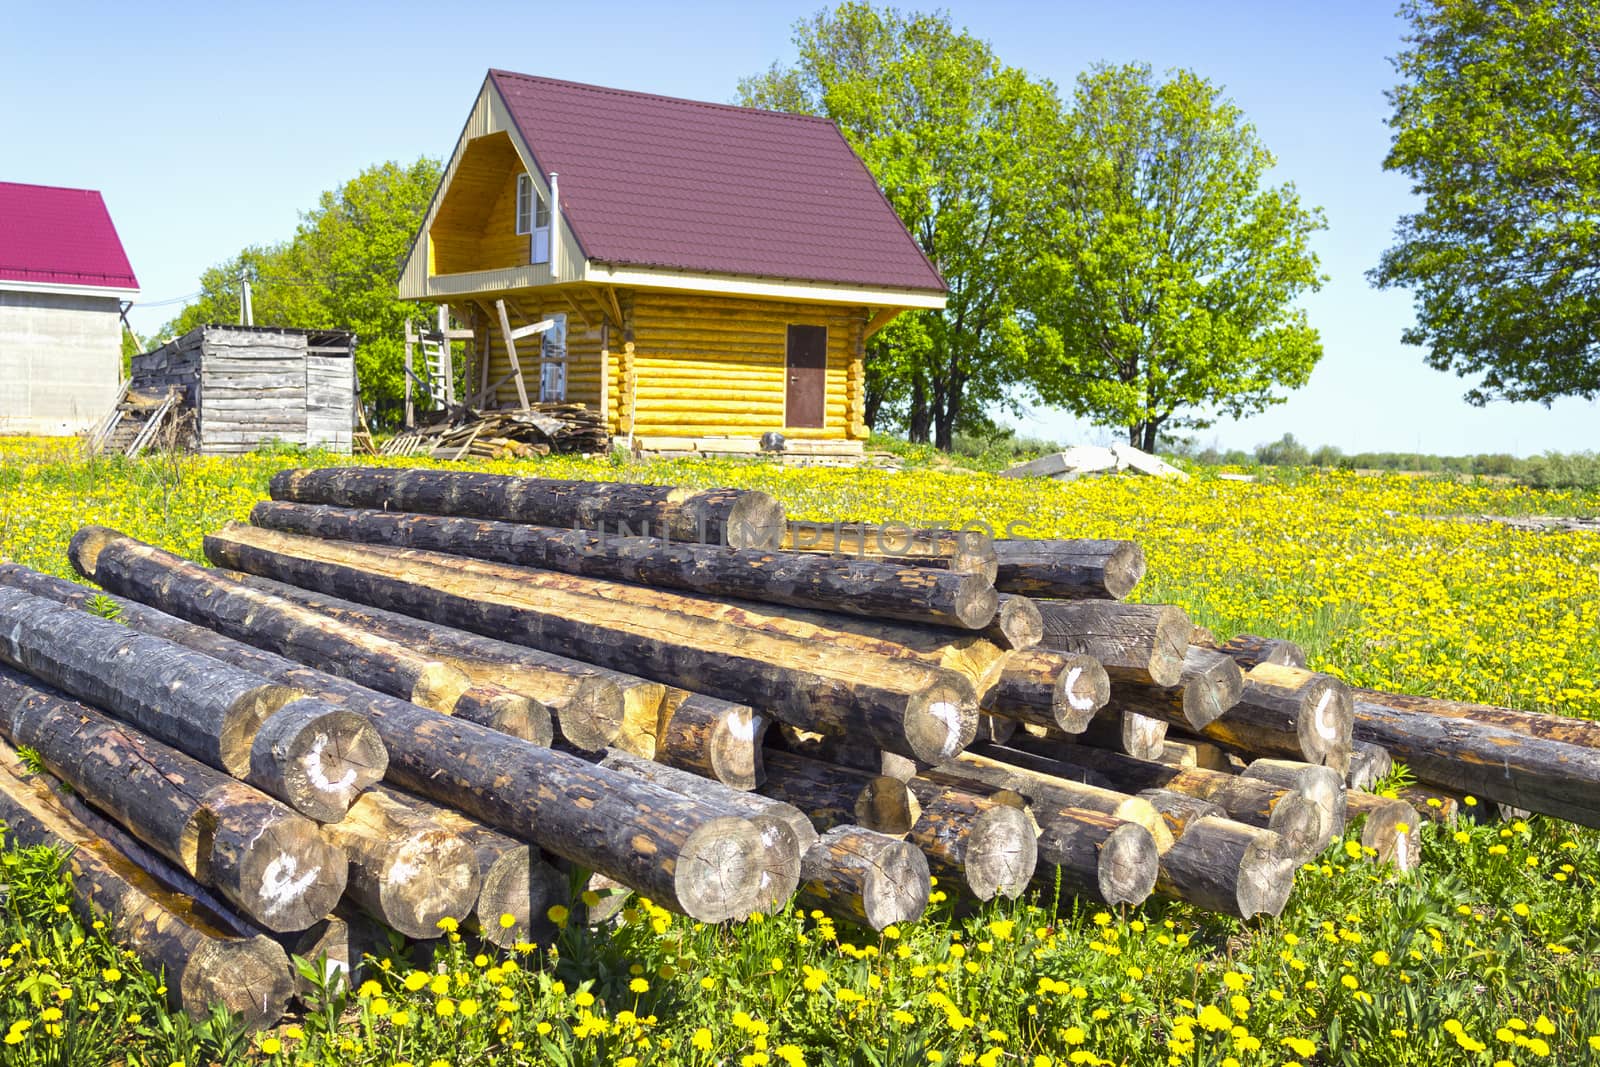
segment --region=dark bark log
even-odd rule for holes
[[[1385,798],[1371,793],[1351,790],[1346,797],[1349,821],[1360,824],[1362,846],[1375,852],[1375,859],[1381,863],[1391,863],[1401,872],[1414,870],[1421,860],[1419,832],[1422,817],[1412,805],[1402,800]]]
[[[801,885],[797,899],[797,909],[820,909],[837,920],[881,930],[892,924],[909,922],[921,917],[927,905],[931,888],[929,867],[923,853],[913,844],[857,826],[841,825],[826,832],[802,857]]]
[[[1331,768],[1285,760],[1256,759],[1241,773],[1241,777],[1267,782],[1302,793],[1314,802],[1331,839],[1344,831],[1347,817],[1346,804],[1347,789],[1342,776]]]
[[[1098,660],[1108,672],[1114,689],[1119,682],[1136,682],[1170,687],[1179,684],[1193,624],[1177,607],[1085,601],[1038,601],[1045,626],[1044,648],[1087,654]]]
[[[1245,689],[1237,705],[1199,732],[1207,738],[1245,755],[1281,758],[1331,766],[1341,775],[1347,773],[1351,741],[1352,703],[1347,685],[1334,677],[1297,668],[1266,664],[1254,668],[1245,675]]]
[[[1175,841],[1180,839],[1190,825],[1206,817],[1228,818],[1226,810],[1212,801],[1166,789],[1154,788],[1140,791],[1137,796],[1150,802],[1162,816]]]
[[[590,752],[614,743],[627,723],[643,711],[653,716],[659,711],[664,687],[659,683],[506,642],[251,575],[230,571],[225,577],[304,606],[331,617],[411,647],[457,667],[479,684],[525,695],[545,705],[558,720],[562,734],[571,744]],[[548,744],[535,733],[525,739]]]
[[[1242,762],[1236,767],[1226,752],[1218,746],[1202,741],[1169,738],[1163,746],[1162,752],[1156,757],[1156,761],[1175,767],[1189,767],[1233,773],[1242,768]]]
[[[464,813],[587,868],[608,873],[650,895],[658,904],[715,923],[738,913],[757,892],[760,834],[744,820],[727,818],[721,810],[592,767],[576,758],[374,692],[249,646],[141,604],[114,597],[125,625],[155,634],[268,677],[281,679],[359,710],[376,727],[390,754],[386,780],[408,791]],[[33,588],[71,604],[92,594],[81,587],[0,565],[0,582],[29,581]],[[159,603],[160,586],[141,592]]]
[[[761,785],[766,775],[762,755],[762,741],[770,723],[767,717],[752,710],[749,706],[699,694],[690,694],[667,713],[655,749],[654,758],[659,762],[715,780],[736,790],[753,790]]]
[[[1386,777],[1392,772],[1393,762],[1389,752],[1380,746],[1364,742],[1353,742],[1350,767],[1346,775],[1346,783],[1349,789],[1370,792],[1378,781]]]
[[[615,668],[633,668],[661,682],[754,704],[799,727],[870,737],[877,746],[919,758],[947,758],[962,748],[975,732],[977,708],[971,685],[958,674],[915,661],[870,654],[705,617],[725,605],[672,593],[683,610],[668,610],[634,596],[658,591],[472,561],[459,561],[466,569],[448,566],[446,557],[413,550],[363,548],[234,526],[205,540],[215,563],[396,609]],[[574,593],[567,583],[585,583],[593,592]]]
[[[1090,599],[1123,600],[1144,576],[1145,568],[1143,552],[1135,542],[1122,540],[1001,540],[993,542],[999,565],[995,586],[999,591],[1063,600]]]
[[[1383,692],[1358,687],[1352,691],[1355,699],[1371,704],[1381,705],[1399,711],[1457,719],[1463,719],[1534,738],[1591,748],[1600,748],[1600,723],[1559,714],[1527,712],[1502,707]]]
[[[992,714],[1055,729],[1068,734],[1081,733],[1107,703],[1111,689],[1106,672],[1099,662],[1086,655],[1034,649],[1011,652],[1003,659],[997,684],[988,696],[984,709]]]
[[[1125,792],[1142,794],[1153,789],[1174,791],[1216,803],[1234,820],[1277,832],[1286,849],[1304,858],[1322,851],[1332,837],[1331,825],[1319,803],[1324,790],[1315,779],[1307,784],[1310,793],[1224,772],[1174,767],[1090,747],[1018,738],[1017,743],[1023,751],[1007,754],[1004,758],[1039,772],[1065,778],[1076,775]]]
[[[456,471],[346,467],[315,470],[284,470],[273,477],[269,488],[273,500],[507,521],[588,530],[644,529],[675,541],[751,547],[773,546],[784,530],[783,506],[766,493],[736,489],[687,490],[674,487],[520,477]]]
[[[225,1007],[248,1029],[271,1025],[282,1015],[293,989],[288,959],[277,944],[265,936],[237,937],[208,923],[183,896],[172,893],[77,822],[44,787],[23,781],[15,772],[17,754],[7,748],[0,752],[0,822],[6,824],[8,843],[59,848],[68,855],[63,868],[71,874],[72,900],[86,922],[105,920],[111,938],[129,947],[149,971],[163,975],[170,1002],[197,1020],[206,1017],[217,1004]]]
[[[984,713],[979,716],[978,730],[975,735],[974,743],[1003,744],[1017,732],[1020,724],[1015,720]]]
[[[386,925],[410,938],[438,937],[440,919],[464,920],[474,911],[480,882],[474,850],[459,834],[448,828],[437,807],[379,786],[358,799],[343,819],[324,828],[329,840],[345,851],[351,867],[347,892],[353,902]]]
[[[204,885],[213,888],[255,922],[273,931],[302,929],[326,914],[345,888],[345,857],[325,842],[315,824],[262,793],[19,674],[0,667],[0,732],[11,744],[33,748],[50,771],[164,857]]]
[[[805,813],[819,831],[842,825],[856,825],[881,833],[899,836],[909,833],[920,813],[920,805],[906,783],[898,779],[823,763],[779,751],[768,751],[766,755],[767,777],[760,790],[763,795],[786,803]]]
[[[1299,858],[1284,850],[1275,832],[1216,817],[1205,817],[1190,825],[1174,847],[1162,856],[1156,891],[1161,895],[1188,902],[1206,910],[1246,919],[1259,914],[1279,916],[1291,892]]]
[[[1385,747],[1423,782],[1461,793],[1590,826],[1600,826],[1600,750],[1534,737],[1466,719],[1402,711],[1363,701],[1356,701],[1355,738]]]
[[[1042,642],[1044,635],[1043,617],[1035,603],[1028,597],[1012,594],[1000,594],[994,620],[983,631],[983,635],[1003,649],[1022,651],[1035,648]]]
[[[656,537],[620,536],[617,530],[561,529],[515,523],[264,502],[253,509],[250,522],[259,527],[335,540],[437,551],[522,566],[707,595],[966,629],[984,629],[994,620],[998,604],[994,587],[980,576],[805,553],[726,548],[715,545],[678,543]]]
[[[613,749],[599,762],[609,769],[650,782],[679,794],[703,799],[750,821],[761,832],[765,867],[761,892],[755,903],[756,910],[773,914],[784,907],[797,890],[800,873],[800,859],[818,839],[818,833],[811,821],[797,807],[762,795],[736,790],[708,780],[694,773],[647,760]]]
[[[1195,644],[1203,647],[1212,648],[1230,657],[1242,670],[1247,671],[1264,664],[1305,668],[1306,658],[1303,649],[1298,645],[1288,640],[1250,635],[1238,635],[1225,642],[1217,643],[1211,635],[1205,641],[1195,640]]]
[[[1026,799],[1042,826],[1047,817],[1068,809],[1101,813],[1123,821],[1136,823],[1148,830],[1162,849],[1171,844],[1170,834],[1162,817],[1148,801],[1081,780],[1039,771],[1035,766],[1012,763],[1014,749],[993,748],[980,753],[967,753],[955,760],[921,771],[920,776],[936,782],[971,789],[969,782],[1011,791]]]
[[[876,775],[882,774],[907,782],[918,773],[918,764],[915,760],[860,744],[852,738],[803,730],[787,724],[780,724],[777,732],[766,734],[767,745],[810,759]]]
[[[10,588],[0,589],[0,660],[73,696],[109,710],[153,736],[230,775],[244,777],[250,770],[250,750],[256,731],[267,716],[303,694],[161,640],[131,631],[126,626]]]
[[[1162,752],[1168,729],[1167,722],[1129,710],[1119,710],[1109,705],[1096,715],[1086,726],[1083,731],[1071,739],[1084,745],[1121,753],[1143,760],[1154,760]]]
[[[361,792],[382,779],[387,767],[387,751],[374,727],[362,716],[319,699],[302,699],[287,705],[268,717],[257,732],[252,747],[248,781],[314,819],[324,822],[340,819]]]
[[[462,699],[475,684],[459,667],[417,652],[409,646],[245,585],[103,527],[84,527],[73,537],[68,554],[81,574],[118,593],[164,581],[163,595],[183,616],[198,619],[225,635],[283,655],[364,686],[448,714],[457,713],[491,727],[522,726],[518,734],[548,741],[550,734],[549,710],[534,699],[493,689]]]
[[[1190,730],[1202,730],[1237,704],[1243,693],[1246,678],[1233,661],[1219,653],[1191,646],[1186,653],[1178,686],[1166,687],[1124,681],[1112,686],[1109,706],[1139,713]]]
[[[997,575],[997,561],[992,541],[981,531],[910,528],[899,524],[875,525],[843,522],[829,523],[789,522],[782,540],[782,548],[787,551],[825,554],[837,557],[865,559],[902,566],[925,567],[978,576],[992,584]]]
[[[1160,857],[1155,840],[1146,827],[1095,811],[1067,809],[1039,814],[1040,828],[1035,884],[1048,891],[1058,882],[1066,893],[1104,903],[1136,905],[1147,899],[1157,883]]]
[[[924,780],[914,780],[909,784],[921,804],[921,812],[907,839],[925,854],[931,874],[939,877],[941,885],[951,885],[981,902],[998,896],[1016,898],[1029,884],[1037,864],[1037,831],[1028,813],[1014,804]]]

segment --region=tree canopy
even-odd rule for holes
[[[1127,428],[1131,444],[1153,451],[1161,432],[1209,425],[1219,413],[1239,418],[1282,400],[1279,389],[1304,385],[1321,354],[1320,339],[1295,301],[1322,283],[1308,239],[1324,225],[1320,211],[1302,205],[1293,185],[1263,185],[1274,160],[1242,113],[1207,80],[1184,70],[1158,81],[1147,65],[1100,67],[1081,76],[1050,165],[1056,181],[1049,209],[1054,237],[1032,306],[1036,317],[1060,338],[1060,357],[1035,374],[1040,396],[1099,423]]]
[[[397,299],[397,276],[441,175],[440,161],[424,157],[408,165],[389,162],[368,168],[338,188],[321,193],[317,206],[304,214],[293,238],[280,244],[248,247],[231,259],[203,272],[201,296],[161,331],[170,337],[203,323],[240,321],[241,273],[250,280],[255,323],[315,329],[348,329],[358,333],[357,366],[365,401],[392,410],[403,395],[403,323],[422,314],[416,305]]]
[[[1396,242],[1370,276],[1377,285],[1413,290],[1417,323],[1403,335],[1407,343],[1425,347],[1429,365],[1477,380],[1466,399],[1479,405],[1495,399],[1550,401],[1560,396],[1600,396],[1600,6],[1579,0],[1405,0],[1400,13],[1412,23],[1407,46],[1394,62],[1403,81],[1390,93],[1394,139],[1384,166],[1410,176],[1423,207],[1399,220]]]
[[[1037,163],[1054,134],[1058,106],[1052,87],[1000,62],[987,43],[953,26],[945,14],[908,14],[852,2],[796,23],[797,62],[740,81],[739,100],[745,104],[833,118],[879,183],[888,199],[951,289],[945,311],[904,313],[869,344],[868,363],[868,421],[875,426],[893,420],[905,426],[912,440],[949,448],[955,429],[984,421],[984,407],[1012,401],[1012,386],[1025,382],[1031,339],[1017,304],[1030,254],[1042,236]]]

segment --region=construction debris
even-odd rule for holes
[[[1240,918],[1281,912],[1301,866],[1347,828],[1370,860],[1404,871],[1418,864],[1419,803],[1461,794],[1600,826],[1600,726],[1356,689],[1305,667],[1304,652],[1285,641],[1244,636],[1217,643],[1174,606],[1120,604],[1144,570],[1136,546],[1112,540],[982,544],[944,530],[887,543],[888,529],[792,526],[767,495],[413,470],[282,471],[252,519],[206,538],[211,570],[101,527],[86,527],[71,541],[70,562],[107,593],[0,564],[0,740],[34,749],[47,771],[27,781],[0,745],[0,813],[23,841],[72,844],[80,906],[140,916],[112,928],[147,964],[166,968],[174,1000],[198,1016],[219,1000],[270,1023],[296,989],[284,953],[259,930],[311,947],[354,922],[423,940],[452,918],[497,946],[525,941],[550,905],[567,900],[561,865],[582,870],[569,884],[606,884],[711,924],[797,905],[877,928],[917,919],[929,903],[930,874],[960,906],[1045,886],[1097,903],[1137,904],[1153,894]],[[1403,798],[1366,792],[1392,751],[1422,782]],[[646,520],[660,537],[591,535]],[[996,625],[1024,607],[1037,626]]]
[[[1001,472],[1004,477],[1046,477],[1062,481],[1069,481],[1086,474],[1135,472],[1141,474],[1187,481],[1188,475],[1160,458],[1131,445],[1119,443],[1108,447],[1078,445],[1019,464]]]
[[[400,432],[381,446],[380,454],[388,456],[426,456],[433,459],[460,460],[468,458],[517,459],[560,453],[597,454],[607,450],[610,439],[602,416],[581,403],[540,403],[521,410],[474,411],[461,405],[437,414],[437,421]]]

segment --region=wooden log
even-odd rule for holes
[[[997,684],[986,697],[984,707],[991,714],[1055,729],[1068,734],[1081,733],[1110,698],[1110,683],[1104,668],[1090,656],[1037,649],[1010,652],[1003,659]]]
[[[1376,783],[1390,774],[1393,768],[1393,761],[1387,749],[1367,742],[1353,742],[1350,767],[1346,775],[1346,783],[1349,789],[1372,792]]]
[[[882,774],[908,782],[918,773],[918,761],[863,745],[848,737],[803,730],[785,723],[766,737],[767,745],[810,759],[876,775]]]
[[[1492,806],[1479,803],[1470,806],[1464,805],[1464,795],[1434,786],[1414,784],[1393,791],[1396,798],[1406,801],[1424,818],[1436,823],[1447,825],[1455,823],[1458,818],[1465,817],[1464,812],[1475,812],[1479,807]]]
[[[906,839],[924,852],[932,875],[981,902],[999,896],[1015,898],[1029,885],[1037,864],[1037,831],[1028,813],[1016,804],[916,778],[909,784],[922,810]]]
[[[1038,608],[1030,598],[1014,594],[999,594],[997,598],[998,604],[994,619],[982,632],[985,637],[1003,649],[1021,651],[1035,648],[1043,641],[1044,631],[1043,617]]]
[[[726,548],[715,544],[679,543],[658,537],[630,536],[614,529],[562,529],[513,523],[263,501],[252,510],[251,523],[262,528],[350,542],[432,550],[522,566],[716,596],[966,629],[984,629],[995,619],[998,603],[994,587],[980,576],[814,554]]]
[[[660,786],[676,793],[704,798],[751,822],[762,834],[764,870],[761,891],[754,904],[756,910],[771,914],[786,906],[798,887],[801,858],[817,840],[819,835],[811,820],[793,805],[772,798],[719,785],[691,772],[668,766],[613,749],[600,762],[601,766]]]
[[[895,778],[823,763],[781,751],[769,750],[765,756],[767,775],[760,791],[763,795],[789,804],[807,815],[820,832],[841,825],[855,825],[898,837],[909,833],[920,813],[920,805],[907,783]]]
[[[1159,852],[1154,838],[1146,827],[1100,812],[1068,808],[1039,814],[1040,830],[1035,881],[1042,889],[1052,888],[1058,883],[1066,893],[1107,904],[1140,904],[1155,888],[1159,870]]]
[[[1347,790],[1342,776],[1333,769],[1289,760],[1256,759],[1241,773],[1241,777],[1271,783],[1287,789],[1293,789],[1314,801],[1331,837],[1341,834],[1346,826],[1346,800]]]
[[[886,749],[917,758],[949,758],[975,734],[977,706],[971,685],[957,673],[912,660],[877,656],[703,617],[720,605],[681,594],[682,611],[637,602],[628,591],[664,596],[652,590],[465,560],[466,570],[441,564],[445,557],[420,551],[351,546],[242,527],[232,527],[206,539],[207,552],[216,563],[398,610],[616,668],[633,668],[659,681],[758,706],[795,725],[827,732],[852,733]],[[575,593],[564,585],[588,582],[592,593]]]
[[[966,788],[974,782],[996,789],[1010,790],[1025,799],[1042,825],[1047,815],[1067,809],[1096,812],[1143,826],[1162,849],[1171,844],[1170,834],[1162,817],[1148,801],[1114,790],[1072,778],[1042,771],[1033,765],[1013,763],[1013,750],[996,748],[964,754],[956,759],[921,771],[919,775],[934,781]]]
[[[731,489],[687,490],[673,487],[536,478],[442,470],[347,467],[281,471],[272,478],[269,491],[273,500],[507,521],[573,529],[616,530],[623,524],[637,531],[646,528],[674,541],[727,545],[735,548],[773,546],[784,527],[783,506],[764,492]]]
[[[1213,637],[1193,643],[1204,647],[1213,648],[1233,659],[1242,670],[1247,671],[1264,664],[1302,668],[1306,668],[1306,657],[1302,647],[1288,640],[1246,634],[1236,636],[1225,642],[1217,643]]]
[[[1283,848],[1275,832],[1217,817],[1204,817],[1190,824],[1174,846],[1162,856],[1156,893],[1193,904],[1203,909],[1246,919],[1259,914],[1279,915],[1291,894],[1298,857]]]
[[[993,543],[998,562],[996,588],[1006,592],[1063,600],[1090,599],[1123,600],[1143,577],[1146,568],[1143,553],[1137,542],[1121,540],[1063,540],[997,539]]]
[[[1169,737],[1155,761],[1174,767],[1197,767],[1203,769],[1234,773],[1236,768],[1225,750],[1208,742],[1185,739],[1174,739]]]
[[[1015,719],[1000,717],[984,713],[979,715],[978,727],[973,743],[1003,744],[1013,736],[1021,726]]]
[[[1479,799],[1517,807],[1590,826],[1600,825],[1600,750],[1531,736],[1463,718],[1403,711],[1358,699],[1355,703],[1355,738],[1385,747],[1423,782]]]
[[[804,854],[801,865],[801,883],[796,906],[800,909],[820,909],[837,920],[881,930],[891,925],[913,921],[923,915],[931,891],[930,872],[925,855],[913,844],[859,826],[841,825],[828,830]]]
[[[425,652],[459,668],[477,683],[526,695],[547,706],[558,721],[563,738],[584,751],[602,750],[638,722],[658,717],[665,689],[660,683],[522,646],[243,573],[229,571],[224,576]]]
[[[1143,760],[1153,760],[1162,752],[1168,729],[1167,722],[1132,711],[1107,707],[1097,714],[1073,740],[1085,745],[1125,754]]]
[[[382,778],[387,768],[387,752],[376,730],[366,719],[352,711],[320,700],[295,700],[268,717],[257,732],[251,751],[251,770],[246,780],[315,820],[326,822],[341,818],[358,795]]]
[[[239,778],[249,774],[251,747],[257,730],[268,715],[304,694],[212,660],[170,643],[133,632],[116,622],[62,606],[13,588],[0,589],[0,660],[67,693],[118,714],[158,740],[177,746],[200,761]]]
[[[1185,655],[1179,683],[1169,688],[1124,680],[1111,687],[1110,706],[1162,720],[1184,729],[1200,731],[1234,707],[1242,696],[1245,682],[1244,675],[1232,660],[1217,652],[1190,646]]]
[[[203,885],[213,888],[255,922],[273,931],[303,929],[327,913],[346,886],[345,856],[323,840],[316,825],[268,796],[18,673],[0,667],[0,735],[12,744],[34,749],[49,771]]]
[[[164,582],[164,598],[181,615],[199,620],[226,635],[288,657],[369,688],[448,714],[456,713],[495,728],[511,724],[522,726],[518,733],[549,743],[550,711],[533,699],[508,692],[481,693],[462,699],[474,686],[473,680],[456,666],[413,651],[410,647],[240,583],[103,527],[80,528],[70,543],[68,555],[80,573],[108,589],[123,592]]]
[[[293,990],[289,962],[281,947],[265,936],[238,937],[212,924],[183,897],[170,892],[80,824],[45,789],[26,782],[16,773],[17,754],[8,747],[0,750],[0,822],[6,826],[7,843],[57,848],[63,852],[74,905],[86,922],[105,921],[111,938],[133,950],[148,970],[164,975],[169,1001],[198,1021],[220,1005],[232,1013],[241,1025],[252,1029],[274,1024],[284,1011]]]
[[[1020,737],[1014,741],[1019,748],[1002,757],[1015,764],[1058,777],[1078,775],[1102,785],[1141,795],[1152,789],[1169,790],[1213,802],[1223,808],[1230,819],[1275,831],[1287,849],[1302,857],[1317,854],[1330,842],[1333,832],[1325,814],[1324,789],[1313,775],[1304,786],[1310,792],[1223,772],[1169,766],[1087,746],[1044,742]]]
[[[1140,791],[1137,796],[1150,802],[1162,816],[1176,843],[1189,826],[1206,817],[1228,818],[1226,810],[1212,801],[1167,789],[1153,788]]]
[[[446,918],[461,922],[473,912],[480,883],[475,850],[449,826],[437,807],[380,786],[362,795],[341,820],[324,827],[329,840],[344,850],[349,859],[350,876],[347,892],[354,903],[392,929],[413,939],[439,936],[439,921]]]
[[[991,584],[995,581],[998,566],[992,540],[980,530],[917,529],[894,523],[879,525],[840,522],[822,523],[791,521],[786,526],[779,547],[786,551],[813,553],[873,560],[897,565],[926,567],[979,576]]]
[[[1348,687],[1334,677],[1297,668],[1267,664],[1255,667],[1245,675],[1245,689],[1237,705],[1199,732],[1208,739],[1246,755],[1275,757],[1330,766],[1342,775],[1347,773],[1351,740],[1352,704]]]
[[[1373,850],[1378,863],[1391,863],[1401,872],[1413,870],[1420,864],[1420,828],[1422,817],[1412,805],[1402,800],[1386,798],[1369,792],[1350,790],[1346,798],[1349,822],[1360,824],[1362,847]]]
[[[1527,712],[1502,707],[1391,693],[1357,687],[1352,692],[1355,699],[1400,711],[1456,719],[1464,719],[1534,738],[1591,748],[1600,748],[1600,722],[1558,714]]]
[[[1045,624],[1044,648],[1090,655],[1099,661],[1108,673],[1114,688],[1119,681],[1171,687],[1179,683],[1193,626],[1186,614],[1176,607],[1091,601],[1036,601]]]
[[[342,904],[334,912],[303,931],[274,935],[274,939],[290,956],[292,963],[296,958],[321,967],[321,985],[329,986],[338,981],[347,989],[356,989],[366,977],[369,956],[376,960],[388,960],[391,950],[389,936],[379,924],[358,910]],[[317,994],[317,984],[296,969],[295,992],[306,1003]]]
[[[771,720],[745,705],[699,694],[689,694],[665,713],[654,750],[654,759],[673,767],[715,780],[736,790],[752,790],[758,788],[766,778],[761,745]]]
[[[370,691],[123,598],[113,598],[123,623],[268,676],[281,677],[359,709],[378,730],[391,756],[386,778],[402,789],[465,813],[588,868],[614,873],[664,906],[712,923],[739,913],[745,892],[754,897],[759,841],[755,828],[714,808],[598,771],[579,759]],[[69,600],[90,591],[55,578],[34,584]],[[0,583],[21,580],[16,570],[0,565]]]

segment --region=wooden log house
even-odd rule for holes
[[[463,349],[466,401],[476,409],[519,408],[543,401],[580,402],[600,410],[612,434],[644,450],[752,452],[769,430],[816,451],[859,452],[866,437],[864,356],[866,340],[905,309],[944,307],[946,286],[833,123],[825,119],[662,97],[492,70],[482,85],[399,278],[401,298],[447,306]]]

